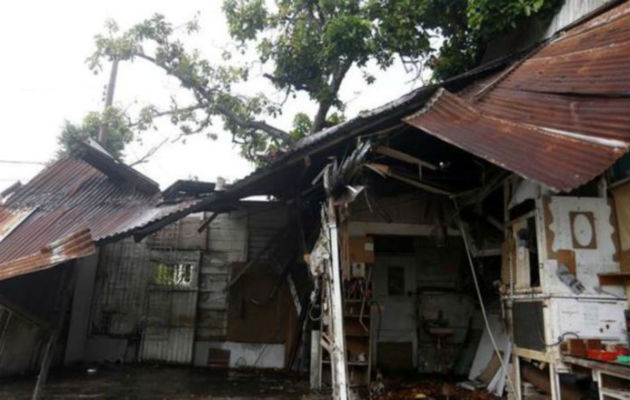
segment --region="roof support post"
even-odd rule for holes
[[[40,368],[40,370],[35,388],[32,395],[32,400],[39,400],[48,376],[49,369],[54,355],[55,346],[59,336],[59,330],[61,329],[57,328],[50,332],[49,339],[47,343],[46,348],[42,362]]]
[[[329,289],[328,293],[330,303],[332,340],[331,347],[331,357],[333,388],[333,400],[348,400],[349,390],[347,375],[347,371],[344,330],[343,321],[343,312],[341,286],[338,228],[335,208],[332,197],[329,195],[327,200],[329,241],[331,258],[331,262],[326,264],[330,267],[326,278]]]
[[[38,377],[31,399],[34,400],[39,400],[43,391],[44,386],[47,380],[49,370],[54,356],[55,348],[59,338],[60,332],[62,331],[67,309],[69,305],[72,292],[73,278],[75,274],[74,264],[71,269],[64,269],[59,291],[61,298],[58,313],[59,318],[57,323],[50,333],[43,359],[42,360]]]

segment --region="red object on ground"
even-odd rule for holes
[[[588,358],[603,361],[615,361],[617,358],[617,352],[607,351],[603,350],[589,349],[588,348],[587,353]]]
[[[630,350],[626,347],[623,345],[616,345],[614,350],[617,354],[618,355],[630,355]]]

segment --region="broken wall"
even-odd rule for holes
[[[74,262],[70,262],[60,265],[59,267],[0,281],[0,376],[5,376],[38,372],[45,344],[50,336],[51,330],[64,324],[68,302],[64,301],[65,289],[69,284]],[[52,364],[57,365],[62,361],[61,346],[56,349]]]
[[[169,226],[139,243],[135,243],[130,239],[103,246],[100,258],[88,340],[85,351],[85,359],[114,361],[123,359],[128,361],[151,360],[208,366],[248,366],[280,368],[284,366],[286,335],[269,335],[259,340],[248,332],[259,332],[266,329],[258,324],[269,324],[270,318],[260,320],[258,311],[268,309],[283,316],[283,334],[289,322],[285,307],[293,307],[287,284],[282,282],[278,295],[266,300],[265,305],[256,305],[242,294],[252,294],[242,288],[256,288],[256,296],[261,295],[260,290],[272,289],[278,281],[278,272],[267,259],[254,270],[245,274],[228,294],[227,287],[234,274],[235,265],[244,265],[251,255],[261,251],[261,246],[287,224],[289,219],[286,208],[272,203],[244,203],[237,210],[218,215],[202,233],[196,232],[205,216],[189,217]],[[251,311],[245,319],[229,318],[244,300]],[[230,303],[234,296],[242,298],[235,306]],[[260,286],[262,281],[274,283]],[[259,313],[268,317],[269,313]]]
[[[366,200],[363,196],[352,204],[348,223],[350,236],[370,236],[374,238],[374,250],[375,258],[372,271],[373,297],[380,310],[377,314],[381,321],[373,324],[374,350],[376,364],[383,370],[416,370],[424,373],[447,372],[463,373],[467,372],[481,334],[480,319],[476,317],[479,312],[465,285],[467,274],[463,243],[458,230],[448,226],[453,210],[450,201],[442,197],[420,192],[394,196],[380,196],[372,195]]]

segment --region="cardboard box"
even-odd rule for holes
[[[374,262],[374,242],[372,237],[365,236],[363,237],[349,237],[350,251],[350,262],[357,263],[370,263]]]

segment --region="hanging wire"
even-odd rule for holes
[[[486,310],[481,293],[477,277],[469,247],[467,236],[463,226],[463,223],[460,217],[458,217],[458,223],[464,243],[467,256],[473,279],[475,290],[477,295],[486,329],[496,355],[500,362],[502,370],[504,371],[507,381],[513,394],[516,395],[517,392],[510,376],[505,360],[501,354],[491,329]],[[459,208],[456,199],[452,198],[457,215],[459,215]]]

